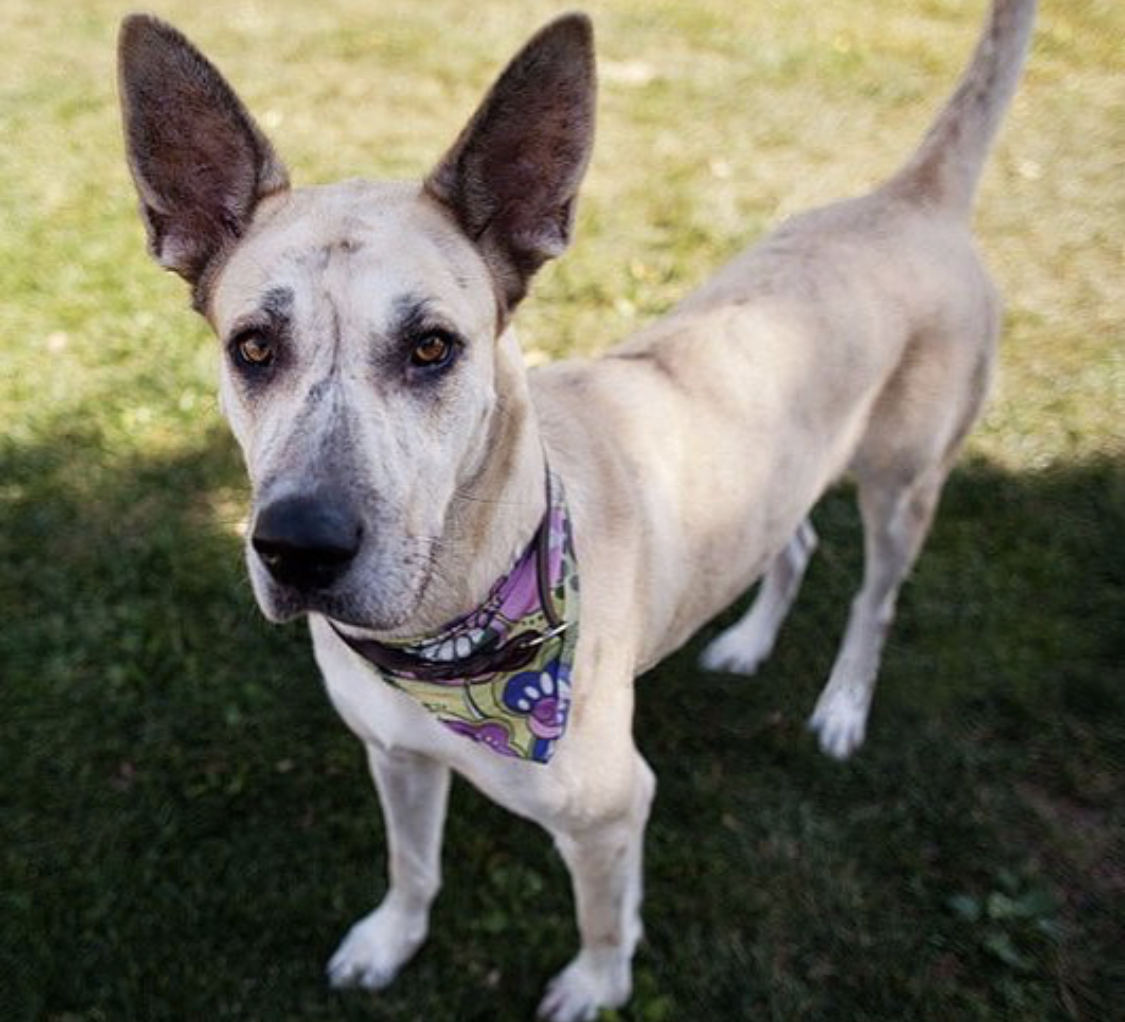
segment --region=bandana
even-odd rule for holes
[[[579,601],[578,576],[570,520],[561,481],[547,469],[547,510],[535,536],[509,573],[497,580],[481,607],[431,634],[409,639],[384,642],[353,637],[333,626],[342,639],[357,653],[378,668],[383,680],[414,698],[449,729],[502,755],[547,764],[566,728],[571,695],[570,682],[576,644]]]

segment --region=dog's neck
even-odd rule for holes
[[[433,570],[417,609],[404,624],[386,637],[410,637],[438,629],[482,604],[495,582],[506,573],[532,540],[546,510],[546,462],[522,356],[513,330],[508,328],[497,341],[496,370],[496,402],[481,455],[458,484],[433,561]]]

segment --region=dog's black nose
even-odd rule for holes
[[[304,590],[327,588],[345,571],[359,550],[363,531],[360,520],[339,501],[326,500],[323,496],[296,496],[278,500],[262,509],[257,516],[251,542],[265,566],[277,581]]]

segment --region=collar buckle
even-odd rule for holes
[[[570,622],[564,621],[542,632],[528,632],[518,637],[517,641],[522,648],[533,648],[541,645],[553,639],[567,631],[570,626]]]

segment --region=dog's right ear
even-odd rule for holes
[[[122,22],[119,39],[119,88],[128,158],[153,256],[197,287],[206,271],[246,229],[261,198],[288,188],[287,171],[232,89],[210,62],[175,29],[150,15],[131,15]]]
[[[530,278],[543,262],[560,254],[570,244],[577,193],[592,150],[596,88],[592,26],[582,13],[559,17],[538,32],[511,61],[445,157],[425,181],[426,192],[446,207],[483,255],[493,275],[506,314],[524,296]]]

